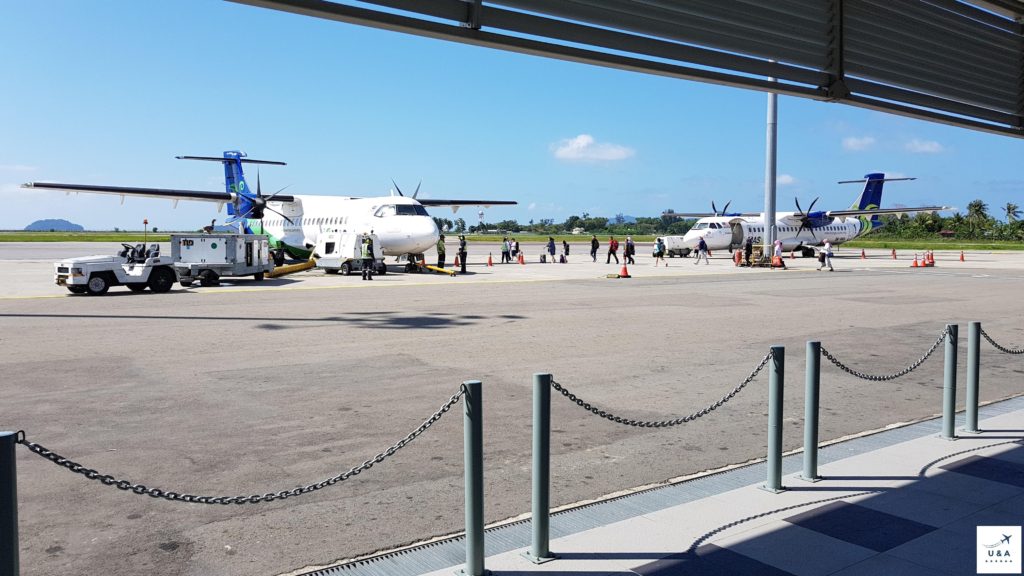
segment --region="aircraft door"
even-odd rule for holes
[[[730,223],[731,231],[731,248],[736,249],[742,247],[744,240],[744,233],[742,221],[735,221]]]

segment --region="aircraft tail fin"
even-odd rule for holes
[[[261,194],[259,187],[255,191],[246,183],[242,163],[277,165],[287,165],[283,162],[249,159],[242,151],[225,151],[222,157],[192,156],[178,156],[177,159],[208,161],[221,162],[224,168],[226,192],[233,194],[236,199],[228,204],[228,214],[235,219],[244,219],[250,217],[258,208],[252,200]]]
[[[850,208],[856,210],[862,210],[875,209],[880,207],[882,193],[884,184],[886,180],[884,173],[872,173],[865,175],[865,185],[863,190]],[[877,215],[873,215],[869,218],[866,216],[861,216],[860,218],[866,230],[881,228],[884,224]]]
[[[886,180],[883,173],[870,173],[865,176],[865,185],[862,192],[850,207],[850,209],[859,210],[873,209],[880,207],[881,197],[884,183]]]

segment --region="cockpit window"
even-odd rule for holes
[[[380,217],[385,217],[397,215],[412,215],[427,216],[427,213],[423,206],[416,204],[417,205],[405,204],[400,204],[398,205],[386,205],[382,206],[376,211],[375,216]]]
[[[708,223],[706,222],[699,222],[692,228],[696,230],[701,230],[709,228],[708,227]]]

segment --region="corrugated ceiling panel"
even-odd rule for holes
[[[1021,67],[1020,37],[977,21],[961,17],[922,2],[896,2],[873,0],[845,0],[844,28],[845,62],[847,74],[959,101],[1012,113],[1019,111]]]
[[[491,47],[679,78],[694,79],[820,99],[829,99],[931,120],[1024,137],[1024,26],[1005,15],[1024,16],[1024,3],[1007,0],[991,0],[985,5],[998,4],[1000,9],[988,12],[964,0],[343,0],[231,0],[318,17]],[[836,36],[833,28],[838,7],[842,8],[842,35]],[[769,75],[783,81],[776,84],[764,79]],[[833,60],[841,51],[842,61]]]
[[[695,0],[685,2],[612,0],[563,0],[557,3],[546,0],[500,0],[494,4],[551,15],[570,20],[728,51],[774,59],[783,62],[818,68],[824,68],[826,59],[828,10],[824,2],[809,0],[779,0],[774,2]]]

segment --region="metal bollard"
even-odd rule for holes
[[[979,321],[969,322],[968,331],[967,374],[965,419],[965,433],[979,434],[978,424],[980,356],[980,338],[981,326]]]
[[[535,373],[533,379],[534,390],[533,401],[533,460],[532,483],[532,536],[531,549],[522,555],[535,564],[541,564],[557,558],[549,550],[550,468],[550,428],[551,374]]]
[[[801,479],[810,482],[816,482],[822,479],[817,473],[818,453],[818,432],[820,377],[820,355],[821,344],[817,341],[808,341],[806,352],[805,409],[803,469]]]
[[[768,433],[767,479],[763,489],[774,493],[784,491],[781,480],[782,468],[782,422],[784,378],[784,356],[785,347],[777,345],[771,347],[772,352],[771,367],[769,382],[769,393],[768,410],[769,414]]]
[[[482,386],[480,380],[462,382],[465,389],[464,410],[464,445],[465,491],[466,547],[466,564],[461,573],[470,576],[483,576],[488,573],[484,567],[484,502],[483,479],[483,437]]]
[[[943,396],[943,419],[942,438],[949,440],[956,440],[955,425],[956,381],[957,362],[958,324],[948,324],[945,346],[945,362]]]
[[[16,450],[18,432],[0,431],[0,576],[19,576],[19,566],[18,519],[17,510]]]

